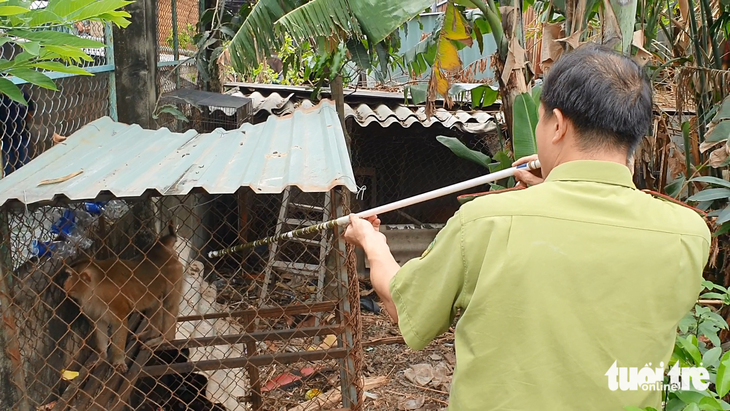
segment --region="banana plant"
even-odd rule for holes
[[[33,85],[52,90],[57,91],[55,83],[45,72],[57,72],[81,75],[93,75],[80,66],[86,61],[94,61],[83,49],[96,49],[106,47],[103,43],[94,40],[82,38],[58,30],[71,27],[75,22],[84,21],[112,22],[119,27],[128,27],[130,14],[121,9],[133,1],[119,0],[107,0],[99,2],[95,0],[49,0],[45,8],[35,8],[32,0],[0,0],[0,45],[11,44],[20,52],[12,58],[0,58],[0,92],[16,102],[26,105],[27,101],[19,88],[10,79],[14,77],[21,79]]]
[[[299,43],[308,41],[322,53],[331,55],[329,69],[321,73],[331,78],[340,73],[345,61],[344,57],[358,64],[360,68],[368,70],[378,65],[383,73],[393,62],[393,52],[398,39],[394,32],[405,23],[431,6],[432,0],[414,0],[394,2],[383,0],[259,0],[255,5],[226,47],[233,69],[240,73],[250,73],[259,63],[281,48],[286,34]]]

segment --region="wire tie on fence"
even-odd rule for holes
[[[366,191],[367,187],[366,185],[363,185],[359,187],[358,186],[357,191],[355,196],[357,201],[357,199],[361,200],[364,200],[364,192]]]

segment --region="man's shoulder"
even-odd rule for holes
[[[466,222],[485,217],[508,217],[518,212],[523,211],[524,208],[529,208],[531,204],[535,204],[530,199],[536,197],[537,186],[528,189],[523,187],[510,188],[460,196],[460,201],[468,201],[461,206],[460,211],[462,215],[462,221]]]
[[[641,206],[649,208],[644,211],[649,211],[665,218],[667,223],[666,225],[668,229],[674,228],[678,233],[696,235],[704,237],[709,241],[711,235],[708,225],[707,214],[701,210],[665,194],[650,190],[641,190],[641,194],[644,198],[645,203]]]

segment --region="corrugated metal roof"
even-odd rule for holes
[[[383,127],[388,127],[394,124],[399,124],[406,129],[417,123],[427,128],[437,123],[448,128],[455,128],[465,133],[478,134],[484,134],[496,131],[496,118],[491,114],[484,111],[476,111],[468,112],[460,110],[452,112],[438,107],[430,118],[425,115],[425,107],[410,108],[402,105],[398,105],[392,108],[384,104],[370,105],[366,104],[350,105],[345,103],[345,117],[354,119],[362,128],[376,122]],[[231,94],[250,98],[253,102],[253,116],[262,111],[279,116],[288,114],[300,107],[307,108],[316,105],[308,99],[297,100],[294,93],[283,96],[275,92],[267,96],[257,92],[246,94],[236,91]],[[331,100],[322,99],[332,104]]]
[[[317,106],[301,109],[282,117],[270,116],[266,122],[255,125],[247,123],[237,130],[227,131],[220,129],[208,134],[199,134],[193,130],[184,133],[174,133],[165,128],[157,130],[146,130],[137,125],[126,125],[104,117],[86,125],[62,143],[48,150],[32,161],[0,181],[0,206],[12,200],[27,204],[50,201],[60,195],[72,200],[90,200],[107,191],[120,198],[138,197],[148,190],[154,190],[163,195],[185,195],[198,187],[211,194],[231,194],[246,185],[258,193],[279,193],[287,186],[297,186],[304,191],[321,192],[342,184],[354,193],[356,186],[342,129],[334,106],[326,101]],[[66,176],[79,171],[83,173],[59,183],[39,185],[42,181]]]

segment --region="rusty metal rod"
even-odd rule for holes
[[[533,170],[541,167],[538,159],[530,162],[489,174],[424,193],[355,214],[363,218],[385,213],[457,192],[463,190],[513,176],[516,170],[521,169]],[[290,239],[332,228],[345,226],[349,224],[349,216],[343,216],[336,219],[258,240],[215,251],[209,251],[208,258],[214,258],[271,243],[284,239]]]
[[[332,348],[332,349],[321,351],[308,351],[288,353],[268,354],[249,357],[242,357],[221,359],[205,360],[181,363],[156,365],[144,367],[142,371],[147,376],[158,376],[176,373],[180,374],[196,372],[211,371],[229,369],[242,368],[248,365],[264,366],[275,363],[282,364],[289,364],[304,361],[315,361],[344,358],[348,354],[348,350],[344,348]]]

